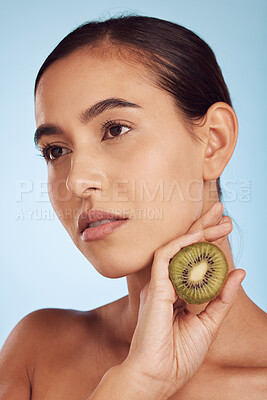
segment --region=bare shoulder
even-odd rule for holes
[[[33,311],[25,316],[17,323],[9,334],[2,347],[0,353],[0,374],[1,384],[3,384],[3,380],[10,371],[14,369],[16,365],[20,365],[20,380],[25,382],[31,379],[34,373],[34,362],[41,351],[45,351],[49,347],[57,343],[59,339],[69,341],[72,339],[74,332],[77,336],[78,331],[83,332],[88,334],[94,328],[98,318],[97,317],[98,313],[93,311],[85,312],[74,310],[51,308],[46,308]]]
[[[34,360],[35,364],[33,367],[36,367],[39,359],[42,358],[42,354],[48,354],[57,350],[63,349],[66,353],[66,349],[71,350],[74,345],[80,345],[83,340],[90,344],[91,340],[94,336],[94,332],[96,332],[99,325],[100,318],[100,314],[98,310],[82,311],[70,309],[46,308],[37,310],[27,315],[25,318],[28,321],[25,325],[24,331],[30,332],[31,341],[32,345],[31,360]]]
[[[31,385],[30,376],[33,372],[32,367],[32,354],[35,349],[35,341],[36,321],[38,314],[37,310],[27,315],[17,323],[9,334],[2,347],[0,353],[0,390],[1,398],[8,399],[19,398],[25,400],[30,399],[31,393]]]
[[[73,399],[82,398],[92,392],[99,382],[106,371],[114,365],[123,361],[128,349],[121,349],[115,331],[120,332],[117,326],[118,317],[120,313],[123,300],[119,300],[89,311],[82,311],[70,309],[47,308],[33,311],[20,320],[10,333],[3,346],[0,353],[0,399],[12,400],[17,398],[21,400],[37,400],[47,398],[52,400],[65,397],[71,393]]]
[[[92,311],[84,313],[80,311],[48,308],[36,310],[28,314],[17,323],[9,334],[2,347],[0,353],[0,399],[10,400],[16,398],[23,400],[29,400],[31,397],[32,384],[37,364],[41,357],[48,352],[53,351],[60,344],[65,347],[73,343],[73,338],[76,334],[77,341],[86,334],[89,342],[90,333],[95,325],[94,323],[97,319],[97,313]]]
[[[84,398],[93,392],[107,370],[116,364],[123,361],[124,354],[119,351],[119,346],[116,340],[114,340],[114,328],[118,319],[115,318],[118,313],[113,310],[118,308],[116,301],[115,304],[111,303],[89,311],[65,310],[50,310],[43,318],[40,311],[38,326],[38,330],[40,334],[38,341],[39,350],[35,357],[35,369],[32,381],[32,399],[37,400],[47,398],[53,400],[70,396],[74,400]],[[116,321],[112,324],[111,320]]]

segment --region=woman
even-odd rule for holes
[[[191,31],[179,25],[159,19],[141,16],[126,16],[83,24],[65,37],[47,58],[39,71],[35,84],[35,114],[37,126],[35,142],[47,162],[49,195],[53,208],[77,247],[100,274],[110,278],[127,277],[129,295],[91,311],[51,309],[38,310],[24,317],[9,335],[1,354],[1,399],[39,400],[44,399],[140,399],[265,399],[267,390],[266,314],[249,299],[241,285],[246,271],[235,268],[227,235],[233,230],[230,216],[223,215],[219,177],[232,156],[238,136],[238,123],[225,82],[212,50],[205,42]],[[187,304],[177,296],[168,274],[168,262],[182,247],[200,241],[214,242],[224,251],[230,270],[225,286],[217,298],[201,305]],[[102,220],[103,227],[90,227],[90,223]]]

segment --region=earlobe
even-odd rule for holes
[[[217,179],[222,173],[229,161],[234,151],[236,145],[238,134],[238,121],[235,113],[231,106],[223,102],[217,102],[212,105],[207,112],[207,116],[205,129],[208,131],[205,151],[204,155],[203,176],[203,180],[210,180]]]

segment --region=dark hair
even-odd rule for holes
[[[115,55],[117,58],[122,56],[125,62],[139,63],[145,66],[149,72],[149,78],[155,85],[171,94],[177,106],[177,111],[183,117],[187,127],[197,126],[197,121],[203,118],[211,105],[217,102],[224,102],[232,107],[230,95],[214,53],[207,43],[192,31],[182,26],[172,22],[153,17],[137,15],[121,15],[102,21],[90,21],[82,24],[68,34],[55,48],[42,64],[35,81],[34,96],[36,95],[37,85],[44,71],[53,63],[80,48],[87,47],[90,55],[96,54],[102,57]],[[216,183],[219,200],[221,201],[222,193],[220,185],[220,177],[218,177]],[[189,133],[196,139],[196,135],[188,128]]]

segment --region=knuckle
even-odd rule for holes
[[[204,230],[205,228],[203,221],[199,220],[197,220],[191,227],[189,231],[188,230],[188,234],[189,234],[196,230],[197,229],[199,229]]]
[[[214,207],[214,203],[208,211],[211,210],[211,211],[214,217],[215,216],[219,214],[222,214],[224,210],[224,206],[223,203],[219,202],[217,203],[220,203],[216,205],[218,206],[214,208],[213,205]]]
[[[168,257],[168,253],[166,249],[165,248],[161,248],[157,250],[156,250],[154,254],[154,260],[159,261],[164,261],[169,260],[167,259],[171,257]]]

